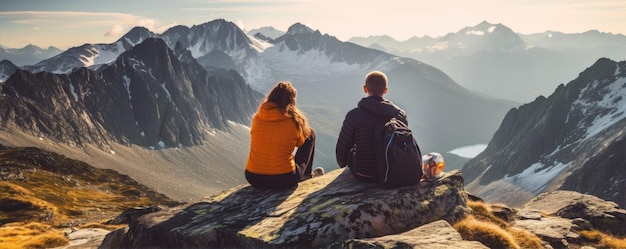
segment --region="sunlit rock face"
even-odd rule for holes
[[[403,233],[423,225],[439,220],[444,220],[452,224],[470,212],[466,204],[466,194],[463,188],[463,180],[460,171],[449,172],[439,180],[430,182],[426,181],[414,186],[391,189],[384,189],[374,184],[367,184],[356,181],[348,170],[341,169],[332,171],[323,176],[302,182],[297,187],[280,191],[258,190],[248,185],[242,185],[206,199],[200,202],[164,210],[143,216],[131,222],[128,230],[119,230],[111,234],[103,243],[101,248],[135,247],[164,248],[197,248],[212,247],[257,248],[277,247],[284,248],[300,248],[323,247],[338,242],[356,238],[371,238]]]
[[[467,181],[466,187],[471,193],[482,197],[488,202],[501,202],[513,206],[520,206],[539,194],[555,190],[569,190],[593,195],[603,199],[613,201],[622,206],[626,205],[626,162],[626,135],[625,131],[626,124],[626,61],[617,62],[602,57],[566,85],[560,85],[548,98],[540,96],[533,102],[511,109],[507,114],[486,149],[463,166],[464,177]]]

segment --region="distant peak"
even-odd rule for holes
[[[138,32],[149,31],[148,29],[142,26],[136,26],[132,28],[129,32]]]
[[[313,30],[305,25],[304,25],[300,23],[295,23],[289,27],[287,33],[290,34],[309,34],[314,33],[314,30]]]
[[[478,26],[491,26],[494,25],[485,20],[482,21],[482,22],[477,25]]]
[[[21,49],[39,49],[41,48],[37,46],[32,44],[29,44],[24,47]]]
[[[462,30],[462,34],[463,33],[470,35],[481,35],[493,33],[512,33],[513,31],[509,28],[501,23],[493,24],[487,21],[482,21],[482,22],[475,26],[471,27],[467,27]]]
[[[207,27],[216,26],[229,25],[236,26],[235,24],[225,19],[221,18],[217,19],[210,21],[203,24],[198,25],[194,25],[194,26],[198,26]]]

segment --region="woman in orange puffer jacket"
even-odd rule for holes
[[[282,189],[294,186],[300,181],[311,178],[313,159],[315,148],[315,133],[308,125],[305,116],[296,106],[296,89],[288,82],[279,82],[270,92],[253,117],[251,129],[250,151],[246,166],[245,175],[248,182],[257,189]],[[298,147],[294,157],[293,150]]]

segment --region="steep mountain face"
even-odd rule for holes
[[[626,36],[593,31],[577,34],[566,34],[551,31],[539,34],[524,35],[515,33],[509,28],[501,24],[492,24],[485,21],[475,26],[468,27],[442,37],[434,38],[431,42],[415,37],[404,42],[381,42],[376,44],[389,53],[413,58],[431,64],[447,73],[460,84],[471,90],[523,103],[531,101],[538,95],[548,96],[560,84],[568,81],[597,59],[603,57],[619,60],[626,59]],[[374,40],[351,39],[351,41],[364,46],[372,46]],[[413,40],[423,42],[409,43]]]
[[[463,168],[464,175],[469,183],[467,189],[490,200],[508,202],[514,205],[525,201],[523,196],[533,196],[549,190],[560,189],[572,190],[595,195],[601,198],[614,201],[621,205],[626,205],[626,177],[626,158],[623,152],[626,148],[626,98],[626,61],[617,62],[603,58],[580,74],[578,78],[565,85],[560,85],[549,98],[539,97],[534,101],[509,111],[485,151],[467,163]],[[520,195],[504,194],[503,191],[512,191]],[[507,196],[515,196],[515,200],[507,199]]]
[[[162,34],[161,37],[171,47],[175,47],[175,43],[179,43],[185,48],[190,51],[193,57],[202,60],[204,56],[208,55],[213,51],[220,51],[228,55],[235,61],[241,63],[251,56],[256,55],[256,50],[251,46],[252,42],[248,36],[234,24],[223,19],[218,19],[199,25],[195,25],[190,28],[180,26],[172,28]]]
[[[246,124],[250,122],[250,118],[262,96],[248,87],[236,72],[217,69],[207,72],[180,49],[178,57],[161,39],[148,39],[121,55],[113,64],[98,71],[82,68],[70,74],[62,75],[45,72],[34,74],[27,71],[19,71],[11,76],[2,87],[0,111],[2,118],[2,127],[15,126],[37,135],[55,138],[68,144],[94,143],[105,149],[110,141],[154,147],[175,147],[201,144],[210,129],[224,129],[229,121]]]
[[[54,56],[59,54],[63,51],[58,48],[51,46],[46,49],[33,45],[28,45],[23,48],[16,49],[12,48],[6,48],[0,45],[0,60],[9,60],[13,63],[19,66],[30,65],[34,64],[42,60],[47,59]]]
[[[18,70],[18,67],[10,61],[8,60],[3,60],[1,61],[0,62],[0,83],[4,82],[12,74]]]

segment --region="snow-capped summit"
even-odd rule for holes
[[[589,193],[604,199],[615,201],[620,205],[626,205],[626,157],[626,111],[626,61],[616,62],[602,57],[593,65],[581,73],[578,78],[565,85],[560,85],[548,99],[542,96],[532,102],[510,110],[507,114],[484,152],[468,162],[463,169],[465,179],[469,184],[465,186],[472,192],[491,201],[502,202],[512,205],[523,203],[525,198],[556,189],[563,189]]]
[[[188,44],[187,49],[191,51],[193,56],[197,58],[207,55],[213,50],[219,50],[228,54],[236,60],[245,58],[250,51],[250,44],[251,42],[247,35],[233,23],[222,19],[217,19],[206,23],[192,26],[186,36],[180,37],[177,39],[173,39],[169,37],[163,37],[170,47],[171,48],[175,48],[175,42],[181,42],[183,45]]]
[[[462,54],[469,54],[478,51],[487,51],[504,53],[514,51],[523,51],[529,47],[518,35],[509,28],[501,24],[492,24],[486,21],[484,21],[475,26],[463,28],[458,33],[450,33],[443,37],[429,48],[430,52],[443,51],[450,53],[456,53],[455,56]]]
[[[134,27],[117,41],[116,43],[121,43],[123,46],[125,50],[127,50],[144,41],[145,39],[150,38],[157,37],[157,35],[149,30],[143,27]]]
[[[307,34],[314,33],[315,31],[307,26],[300,23],[295,23],[288,28],[287,34],[295,35],[296,34]]]

